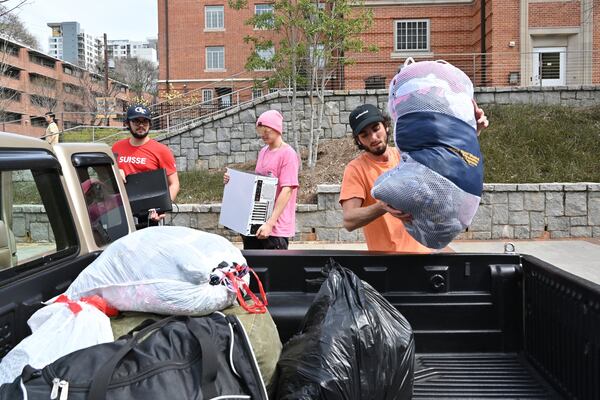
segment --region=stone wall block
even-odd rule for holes
[[[524,208],[524,194],[520,192],[510,192],[509,195],[508,199],[509,203],[509,211],[522,211]]]
[[[550,192],[546,192],[546,206],[545,210],[547,216],[560,216],[564,215],[564,192],[552,192],[548,191]]]
[[[565,215],[570,216],[580,216],[587,215],[587,192],[565,192]]]

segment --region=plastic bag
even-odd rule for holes
[[[245,265],[246,261],[239,250],[226,239],[220,236],[185,227],[160,226],[147,228],[128,235],[114,242],[91,264],[78,276],[65,293],[69,298],[76,299],[96,294],[101,296],[111,305],[121,311],[132,311],[147,312],[166,315],[206,315],[234,304],[237,294],[218,282],[210,284],[210,275],[221,263]],[[248,281],[249,275],[243,277]]]
[[[396,209],[412,215],[413,226],[405,225],[408,232],[415,240],[430,248],[441,249],[469,226],[477,210],[483,188],[483,160],[478,142],[473,102],[473,85],[464,72],[448,63],[437,61],[415,62],[410,58],[391,82],[388,107],[394,123],[396,147],[401,151],[403,162],[377,180],[371,192],[373,197],[388,204]]]
[[[355,399],[368,400],[411,399],[414,374],[414,339],[412,330],[406,319],[380,294],[350,271],[331,260],[328,265],[329,275],[321,287],[305,317],[301,331],[284,345],[276,370],[276,398],[283,400],[312,399],[341,400]]]
[[[82,301],[76,302],[56,302],[43,307],[32,315],[28,321],[32,334],[24,339],[3,358],[0,364],[0,385],[6,383],[13,382],[16,377],[20,375],[25,364],[40,369],[69,353],[98,344],[114,341],[109,318],[94,306]]]

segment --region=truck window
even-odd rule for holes
[[[0,204],[0,278],[13,276],[21,271],[57,260],[78,252],[78,241],[58,170],[53,168],[35,169],[1,170],[2,194]]]
[[[128,234],[128,225],[122,200],[114,174],[111,165],[102,165],[84,166],[76,167],[76,169],[86,203],[87,210],[96,244],[100,247],[107,245],[119,238]]]

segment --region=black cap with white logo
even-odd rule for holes
[[[127,113],[126,120],[129,121],[138,118],[144,118],[150,120],[151,120],[151,111],[145,106],[141,104],[134,104],[128,108]]]
[[[365,104],[359,106],[352,111],[349,117],[349,121],[352,129],[353,135],[356,136],[364,129],[368,126],[374,123],[384,121],[384,117],[382,113],[379,108],[373,105],[369,104]]]

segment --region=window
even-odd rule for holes
[[[49,97],[37,95],[30,95],[30,102],[32,105],[51,110],[55,108],[56,106],[56,99],[51,98]]]
[[[255,29],[268,29],[273,28],[274,24],[273,15],[273,4],[255,4],[255,16],[259,16],[263,14],[269,14],[270,18],[262,20],[260,24],[255,26]]]
[[[225,70],[224,61],[224,47],[219,46],[217,47],[206,47],[206,70]]]
[[[202,92],[202,99],[204,103],[208,104],[212,101],[213,97],[213,90],[211,89],[203,89]]]
[[[78,244],[75,230],[67,201],[62,188],[57,161],[46,152],[5,150],[14,155],[7,158],[0,155],[2,166],[1,176],[0,221],[0,277],[9,278],[27,269],[28,266],[35,267],[66,257],[77,252]],[[10,165],[10,160],[24,158],[15,153],[26,153],[35,167],[31,169],[17,169]]]
[[[34,54],[30,53],[29,56],[30,61],[36,64],[46,67],[54,69],[55,67],[55,62],[53,59]]]
[[[14,101],[19,102],[21,101],[21,92],[17,91],[13,89],[4,87],[0,87],[0,98],[2,99]]]
[[[0,120],[5,123],[9,123],[20,124],[21,122],[22,114],[5,111],[1,113],[0,114]]]
[[[252,91],[252,99],[255,99],[263,96],[263,90],[260,88],[253,88]]]
[[[77,173],[85,199],[88,215],[96,244],[100,247],[104,246],[128,234],[129,229],[125,212],[122,200],[112,168],[110,164],[103,165],[85,166],[76,167]]]
[[[309,56],[312,65],[316,66],[318,68],[324,68],[325,66],[324,45],[320,44],[319,45],[313,46],[310,47]]]
[[[401,21],[395,21],[395,51],[429,51],[430,46],[429,39],[429,20],[403,20]]]
[[[259,70],[271,70],[271,62],[275,54],[275,50],[274,47],[267,48],[269,49],[256,50],[256,53],[260,59],[264,62],[265,65],[257,69]]]
[[[269,88],[269,92],[270,94],[275,93],[277,93],[279,90],[279,88]]]
[[[20,79],[20,70],[14,67],[5,64],[1,69],[0,67],[0,74],[4,76],[8,77],[12,79]]]
[[[224,29],[224,6],[205,6],[205,30],[220,30]]]

